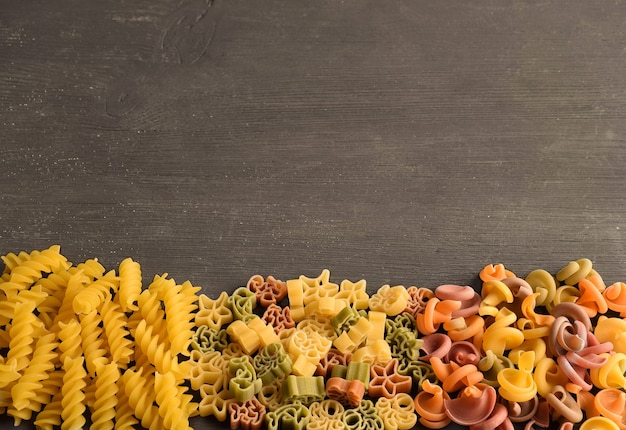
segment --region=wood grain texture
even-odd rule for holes
[[[503,3],[494,1],[454,2],[338,0],[189,1],[151,0],[98,2],[9,0],[0,6],[0,253],[38,249],[57,243],[72,262],[94,257],[111,267],[130,255],[142,264],[147,279],[165,271],[179,281],[189,279],[210,294],[233,290],[257,273],[288,279],[300,274],[315,275],[327,267],[335,280],[366,278],[371,292],[386,283],[434,287],[445,282],[475,285],[477,272],[487,264],[502,262],[521,276],[538,267],[554,272],[573,259],[589,257],[607,282],[626,281],[625,217],[626,107],[625,2],[552,1]]]

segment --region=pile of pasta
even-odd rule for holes
[[[187,281],[179,285],[166,274],[156,276],[144,289],[140,265],[128,257],[114,270],[106,271],[95,258],[74,266],[53,246],[45,250],[5,254],[0,289],[0,409],[17,423],[31,419],[38,428],[110,428],[188,429],[193,416],[209,417],[243,430],[407,430],[416,427],[438,429],[453,423],[475,430],[511,429],[522,424],[525,429],[626,429],[626,283],[606,284],[587,258],[571,261],[555,274],[537,268],[520,277],[500,264],[488,264],[479,271],[480,292],[469,286],[445,284],[432,288],[383,285],[370,295],[365,280],[333,282],[326,268],[316,277],[301,276],[283,282],[273,276],[252,275],[246,285],[211,298]]]

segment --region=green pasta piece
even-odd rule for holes
[[[310,377],[306,376],[300,376],[290,375],[283,381],[282,390],[283,398],[288,401],[298,401],[305,405],[309,404],[316,401],[322,401],[326,396],[324,378],[321,376],[314,376]]]
[[[300,402],[296,401],[292,403],[283,405],[274,411],[268,412],[266,416],[267,430],[306,430],[308,424],[311,416],[309,409]]]
[[[346,377],[348,366],[342,365],[336,365],[332,368],[330,377],[339,377],[345,379]]]
[[[496,376],[503,370],[509,368],[515,368],[514,364],[507,356],[493,354],[493,356],[488,355],[480,360],[478,365],[479,369],[483,374],[484,378],[482,382],[496,388],[500,386]]]
[[[229,390],[239,402],[246,402],[255,396],[262,388],[262,383],[261,379],[257,378],[255,370],[248,356],[242,356],[230,359],[228,366],[229,373],[231,377],[229,384]]]
[[[262,349],[255,357],[253,363],[258,376],[262,381],[263,385],[269,384],[278,378],[282,378],[291,372],[292,362],[289,356],[284,349],[283,345],[279,343],[271,343]]]
[[[225,329],[216,330],[204,325],[198,327],[192,338],[191,345],[190,343],[191,348],[200,351],[204,354],[207,354],[215,351],[222,352],[228,345],[228,337]]]
[[[243,321],[245,323],[256,316],[253,312],[257,304],[256,295],[252,291],[245,287],[239,287],[228,297],[228,304],[232,311],[234,319]]]
[[[424,340],[417,338],[415,330],[403,326],[399,326],[389,330],[385,339],[390,346],[392,358],[402,359],[415,360],[419,359],[419,352]]]
[[[332,318],[331,323],[336,333],[340,334],[345,331],[348,331],[352,325],[353,325],[361,318],[359,314],[353,307],[347,306],[340,311],[336,316]]]
[[[436,384],[438,380],[430,364],[422,361],[403,358],[399,360],[398,373],[401,375],[407,375],[412,377],[413,381],[413,389],[417,388],[417,391],[421,391],[423,382],[426,380]]]
[[[387,332],[392,331],[402,327],[415,331],[416,329],[416,324],[415,317],[411,314],[407,312],[404,312],[392,318],[388,318],[385,322]]]
[[[362,382],[367,389],[370,379],[370,367],[369,363],[351,361],[348,365],[345,378],[347,380],[358,380]]]

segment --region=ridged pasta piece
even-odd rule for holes
[[[32,399],[31,404],[33,412],[37,412],[34,423],[37,429],[48,430],[52,430],[55,426],[59,427],[61,420],[61,388],[63,384],[63,379],[64,371],[60,367],[49,373],[49,377],[43,381],[41,389],[37,391],[36,396]]]
[[[67,322],[77,317],[73,309],[73,301],[77,294],[89,283],[89,278],[80,271],[79,271],[70,275],[67,285],[61,306],[56,316],[52,327],[51,328],[52,331],[58,331],[58,322]]]
[[[142,290],[142,274],[140,264],[134,261],[130,257],[125,259],[120,263],[118,271],[119,273],[119,289],[117,297],[118,302],[124,312],[139,310],[138,309],[137,301]]]
[[[80,316],[81,336],[82,347],[84,355],[86,367],[91,378],[95,377],[97,367],[98,363],[107,364],[106,351],[103,347],[104,341],[102,337],[103,331],[101,327],[102,321],[97,311],[93,310],[88,314]]]
[[[170,371],[174,371],[178,373],[180,370],[178,364],[177,356],[173,356],[168,348],[166,350],[166,345],[160,342],[158,336],[153,334],[152,327],[146,324],[145,320],[142,320],[137,327],[135,333],[135,340],[137,345],[138,351],[136,351],[136,364],[138,368],[148,368],[153,367],[159,372],[164,373]]]
[[[109,430],[114,428],[114,421],[116,414],[115,409],[118,403],[117,397],[119,388],[117,382],[120,377],[119,369],[115,363],[109,363],[105,365],[100,364],[97,368],[97,375],[95,381],[96,388],[95,395],[94,409],[91,415],[91,430]]]
[[[124,378],[120,377],[117,382],[118,390],[118,404],[115,411],[115,430],[134,430],[137,423],[139,422],[134,414],[134,410],[130,405],[129,399],[125,391]]]
[[[8,351],[5,362],[9,365],[15,364],[14,370],[20,372],[28,366],[33,349],[33,337],[38,319],[33,312],[35,307],[34,303],[24,302],[20,302],[15,304],[15,315],[9,333],[11,338]]]
[[[102,277],[95,280],[83,289],[77,293],[72,302],[72,308],[76,314],[87,314],[98,308],[104,301],[106,297],[110,297],[118,288],[119,278],[116,276],[114,271],[109,271]]]
[[[144,373],[140,370],[131,369],[125,371],[122,376],[124,383],[124,390],[128,398],[129,405],[133,408],[135,416],[140,420],[143,427],[150,429],[154,429],[163,428],[163,421],[159,414],[158,407],[154,405],[156,398],[154,391],[154,375],[149,373]]]
[[[124,369],[127,366],[133,357],[133,343],[129,338],[130,334],[126,327],[126,317],[119,304],[107,299],[102,305],[100,312],[103,323],[105,336],[108,348],[113,362]]]
[[[67,323],[61,322],[58,324],[59,330],[57,334],[60,341],[59,348],[59,358],[61,363],[64,363],[66,357],[77,358],[83,354],[81,339],[81,325],[77,319],[70,319]]]
[[[63,379],[63,384],[61,389],[62,395],[61,403],[62,407],[61,418],[62,418],[61,427],[62,430],[75,430],[83,427],[86,422],[84,415],[86,409],[84,388],[86,387],[86,379],[87,375],[84,366],[85,359],[81,357],[74,359],[67,357],[62,365],[65,372]]]
[[[72,274],[80,272],[89,278],[90,282],[94,282],[92,281],[103,276],[105,272],[104,266],[99,262],[97,258],[89,259],[72,267],[68,269]]]
[[[154,386],[154,390],[156,394],[156,401],[159,406],[159,414],[163,419],[164,428],[176,430],[185,430],[189,429],[189,420],[185,410],[182,409],[181,400],[178,395],[178,390],[176,380],[176,376],[171,372],[161,373],[157,372],[155,375]]]
[[[54,368],[53,359],[58,355],[54,351],[58,345],[55,339],[54,333],[48,333],[47,335],[40,337],[37,341],[31,361],[21,377],[11,389],[11,393],[13,404],[9,411],[9,415],[18,416],[11,411],[30,410],[27,414],[20,417],[22,419],[29,420],[34,409],[29,407],[36,396],[38,391],[43,387],[42,381],[48,378],[50,373]]]
[[[165,321],[172,355],[177,355],[181,353],[188,355],[188,349],[193,333],[192,329],[194,326],[193,317],[188,307],[185,302],[185,296],[181,293],[182,285],[176,285],[166,290],[163,295],[163,299],[166,317]]]
[[[50,273],[55,269],[68,267],[66,258],[60,254],[60,248],[57,244],[43,251],[34,251],[30,253],[30,258],[24,261],[19,265],[11,269],[11,281],[17,283],[21,284],[25,287],[28,287],[42,277],[42,273]]]
[[[6,274],[10,273],[14,268],[22,264],[30,258],[29,252],[21,251],[17,254],[10,252],[5,255],[1,256],[0,259],[3,261],[5,265],[3,273]]]
[[[162,302],[156,292],[146,289],[141,293],[138,301],[139,311],[134,312],[129,319],[128,327],[131,333],[134,337],[134,331],[141,320],[145,320],[147,325],[151,326],[153,331],[159,338],[159,342],[164,343],[169,342],[167,335],[167,330],[165,322],[165,314]]]

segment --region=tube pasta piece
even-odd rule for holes
[[[382,312],[386,313],[389,316],[394,316],[399,314],[407,307],[409,296],[404,286],[398,285],[399,286],[382,285],[375,294],[371,296],[369,302],[370,310]]]
[[[271,275],[264,279],[261,275],[254,275],[247,281],[247,288],[254,292],[256,297],[257,303],[264,307],[267,307],[272,304],[280,303],[287,295],[287,284]]]
[[[368,395],[375,397],[383,397],[391,399],[395,397],[400,393],[410,393],[412,386],[412,378],[409,376],[398,374],[398,359],[393,359],[384,365],[375,364],[370,367],[370,377],[368,386]],[[347,367],[350,369],[350,365]]]
[[[387,316],[385,312],[370,311],[367,318],[371,325],[369,332],[366,339],[366,344],[370,345],[379,340],[385,339],[385,331]]]
[[[417,417],[414,411],[414,401],[407,393],[400,393],[390,398],[382,397],[377,400],[375,406],[378,414],[381,418],[384,424],[386,430],[407,430],[413,428],[417,421]]]
[[[234,402],[229,404],[228,408],[230,419],[230,424],[232,429],[236,429],[240,428],[244,430],[260,430],[262,427],[265,420],[266,412],[266,407],[255,398],[253,398],[248,401],[240,404]]]

